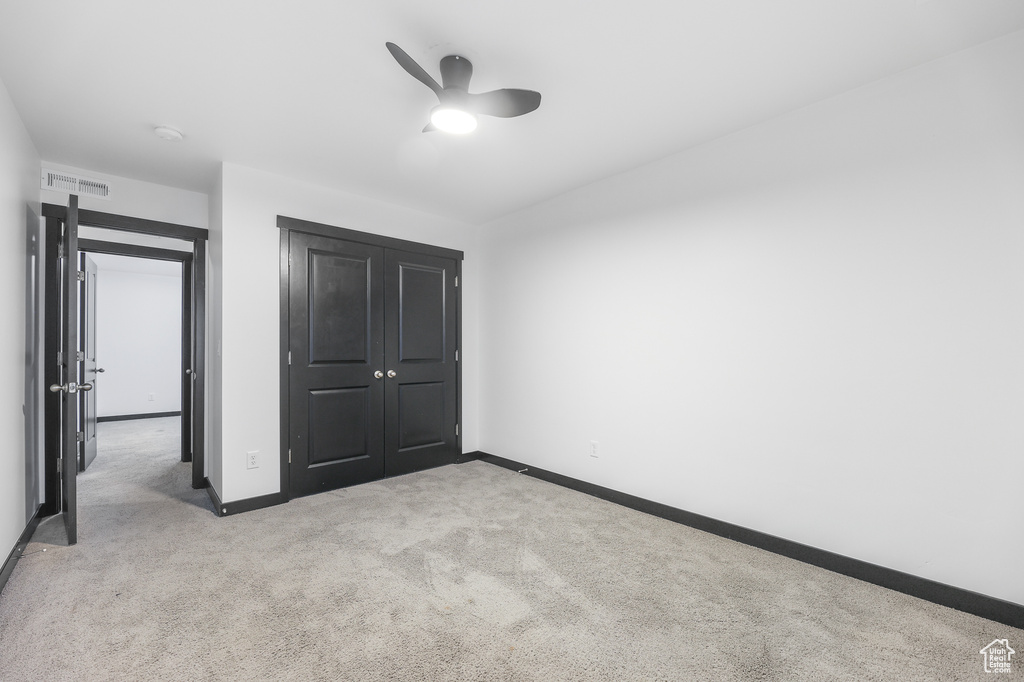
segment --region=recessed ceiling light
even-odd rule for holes
[[[177,129],[167,126],[159,126],[154,129],[155,134],[162,139],[170,141],[181,141],[183,138],[183,134]]]

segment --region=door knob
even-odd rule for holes
[[[378,370],[376,371],[375,371],[373,375],[376,379],[380,379],[383,378],[384,374],[382,371]]]
[[[388,370],[387,375],[390,378],[394,378],[398,375],[397,374],[394,370]]]
[[[106,369],[102,368],[98,368],[94,371],[96,371],[96,373],[104,373]]]
[[[71,394],[75,394],[80,391],[90,391],[93,387],[93,383],[86,383],[76,384],[74,381],[67,384],[54,384],[49,387],[50,391],[55,393],[64,392]]]

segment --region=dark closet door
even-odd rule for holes
[[[457,349],[456,260],[389,249],[386,253],[385,298],[386,377],[385,436],[385,473],[389,476],[407,473],[454,462],[458,454],[458,388],[456,356]]]
[[[291,231],[289,247],[290,424],[291,436],[290,496],[300,496],[384,477],[384,285],[384,251],[380,248]]]

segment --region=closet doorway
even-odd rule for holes
[[[278,216],[282,255],[282,490],[295,497],[456,462],[461,453],[460,418],[460,271],[463,252]]]

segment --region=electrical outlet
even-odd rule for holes
[[[246,461],[247,469],[251,469],[258,468],[259,464],[258,461],[258,457],[259,451],[250,451],[246,453]]]
[[[599,442],[591,440],[590,443],[590,449],[589,453],[591,458],[599,458]]]

